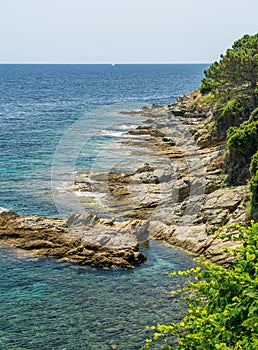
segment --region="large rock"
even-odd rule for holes
[[[235,188],[229,189],[220,189],[211,193],[207,196],[207,199],[205,204],[204,209],[227,209],[232,213],[237,207],[240,203],[243,197],[243,194],[239,187]]]
[[[167,225],[159,221],[157,222],[150,222],[149,230],[152,238],[165,240],[171,244],[187,250],[195,254],[202,255],[213,262],[227,267],[231,264],[233,259],[231,254],[225,251],[225,248],[235,248],[240,246],[242,242],[237,242],[226,239],[222,240],[217,238],[216,234],[209,235],[207,231],[207,227],[205,224],[184,226],[182,225]]]
[[[121,249],[131,247],[137,247],[139,243],[145,242],[149,239],[148,222],[139,220],[132,219],[118,222],[111,220],[100,219],[98,216],[85,212],[81,214],[71,214],[66,221],[67,226],[70,228],[70,233],[75,237],[79,237],[84,242],[117,249]]]
[[[138,249],[139,242],[148,238],[147,224],[133,220],[117,224],[113,223],[109,220],[102,220],[97,217],[90,214],[74,214],[66,222],[61,219],[54,219],[34,216],[24,217],[10,212],[0,214],[0,243],[23,249],[35,255],[51,257],[84,265],[88,265],[105,268],[115,267],[130,268],[137,264],[144,262],[146,258]]]

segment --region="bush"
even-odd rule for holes
[[[258,218],[258,170],[257,170],[255,175],[250,181],[251,198],[250,202],[251,206],[250,214],[251,218],[255,219],[256,221]]]
[[[251,161],[250,168],[250,172],[252,176],[256,176],[255,175],[258,169],[258,151],[252,156]]]
[[[257,121],[258,119],[258,106],[256,109],[252,111],[251,116],[250,114],[249,122],[253,121]]]
[[[238,150],[238,152],[249,158],[249,163],[251,157],[257,151],[258,139],[258,121],[254,121],[250,122],[249,121],[242,123],[240,127],[239,128],[233,127],[228,130],[227,135],[227,144],[229,148],[234,148]]]
[[[199,90],[202,95],[204,95],[211,92],[212,91],[212,87],[210,86],[209,82],[205,80],[205,77],[202,81],[201,88],[200,86]]]
[[[183,272],[177,272],[180,274],[191,276],[193,279],[188,282],[188,286],[177,292],[186,294],[185,300],[188,305],[188,313],[180,323],[167,325],[156,325],[153,339],[147,340],[145,348],[154,349],[171,349],[173,348],[165,344],[170,337],[178,336],[178,349],[183,350],[201,350],[206,349],[213,350],[217,349],[226,350],[254,350],[258,348],[258,310],[257,306],[258,292],[258,222],[250,227],[246,228],[235,225],[238,233],[222,236],[243,242],[242,246],[232,251],[234,258],[232,269],[226,269],[216,265],[208,261],[202,261],[203,268],[199,267]],[[169,275],[171,277],[178,273],[175,272]]]
[[[249,120],[241,124],[240,128],[234,127],[229,128],[227,132],[227,151],[226,153],[224,169],[227,175],[227,183],[232,185],[241,184],[245,184],[250,177],[250,169],[251,157],[257,152],[258,138],[258,121],[251,121]],[[253,166],[255,166],[255,162],[254,160]]]
[[[249,111],[245,111],[245,109],[240,101],[235,99],[231,99],[223,104],[217,107],[218,108],[214,111],[215,129],[215,133],[226,137],[226,133],[229,128],[235,126],[240,126],[243,121],[247,120]]]

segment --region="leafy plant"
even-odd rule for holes
[[[232,127],[228,129],[227,134],[227,150],[225,154],[225,160],[224,169],[227,175],[227,183],[232,185],[233,184],[242,184],[246,183],[246,179],[250,179],[250,165],[252,156],[257,152],[258,142],[258,121],[252,121],[249,117],[249,120],[241,124],[240,127]],[[255,167],[255,160],[253,164]]]
[[[240,127],[239,128],[233,127],[230,128],[227,133],[227,144],[229,148],[233,148],[238,150],[238,152],[249,158],[249,163],[252,155],[257,152],[258,138],[258,121],[255,121],[251,122],[247,121],[247,122],[242,123]]]
[[[234,99],[229,100],[222,104],[218,105],[218,106],[214,112],[215,126],[216,132],[225,136],[228,129],[233,126],[240,126],[243,121],[247,119],[248,119],[249,114],[248,116],[249,111],[245,111],[245,108],[243,104],[238,100],[233,98]]]
[[[185,288],[176,292],[185,295],[185,300],[188,306],[188,313],[180,323],[173,323],[169,325],[158,324],[157,326],[152,327],[154,334],[153,338],[146,341],[145,348],[152,349],[172,349],[168,340],[172,337],[178,337],[178,349],[183,350],[201,350],[206,349],[213,350],[217,349],[224,350],[254,350],[258,348],[258,231],[258,223],[252,223],[252,227],[245,228],[234,224],[235,233],[219,236],[222,238],[232,239],[243,242],[242,246],[230,251],[235,259],[230,270],[216,265],[208,261],[199,260],[203,267],[198,266],[197,268],[178,272],[172,272],[170,275],[171,279],[175,274],[191,276],[191,279]]]
[[[249,121],[249,122],[253,121],[257,121],[258,119],[258,106],[257,108],[253,110],[250,116]]]
[[[258,169],[258,151],[252,156],[250,166],[250,173],[254,176],[256,173]]]
[[[257,169],[256,174],[250,181],[251,198],[250,201],[251,206],[250,213],[250,217],[256,220],[258,219],[258,171]]]

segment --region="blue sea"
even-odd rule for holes
[[[141,123],[143,118],[118,115],[118,111],[149,106],[156,103],[165,105],[174,101],[176,97],[199,87],[205,65],[0,65],[0,147],[1,151],[0,166],[0,207],[25,215],[42,215],[54,217],[62,214],[56,205],[55,194],[63,183],[59,173],[52,171],[60,164],[68,164],[64,171],[88,171],[99,162],[98,168],[112,165],[113,142],[117,140],[121,132]],[[186,310],[180,299],[171,297],[169,291],[177,288],[184,282],[179,278],[168,279],[166,273],[174,269],[188,268],[193,265],[192,256],[161,242],[150,241],[150,247],[142,247],[149,261],[131,271],[121,270],[104,271],[91,268],[80,268],[74,265],[57,262],[51,259],[28,257],[19,251],[5,247],[0,248],[0,267],[1,271],[0,290],[0,349],[56,349],[140,349],[146,337],[151,336],[145,326],[180,319]],[[104,150],[108,155],[103,162],[97,156]],[[62,148],[67,139],[69,147]]]

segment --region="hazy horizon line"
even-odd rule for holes
[[[202,65],[208,64],[212,64],[209,62],[46,62],[16,62],[1,62],[0,60],[0,65],[9,65],[7,64],[14,65],[22,65],[20,64],[29,65],[38,65],[42,64],[53,65],[74,65],[78,64],[83,65],[114,65],[112,66],[119,65],[169,65],[173,65],[186,64],[184,65],[191,64],[204,64]]]

